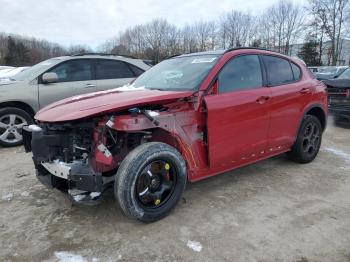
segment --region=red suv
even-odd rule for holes
[[[193,182],[264,159],[284,153],[296,162],[307,163],[315,159],[320,147],[322,134],[326,126],[327,112],[327,98],[324,84],[315,79],[302,61],[274,52],[251,48],[239,48],[222,51],[215,51],[182,55],[165,60],[138,77],[133,83],[120,88],[66,99],[52,104],[38,112],[36,116],[37,125],[24,128],[23,134],[26,151],[32,151],[38,179],[45,184],[66,192],[75,203],[89,204],[99,201],[106,188],[113,186],[117,202],[126,215],[145,222],[155,221],[167,215],[180,199],[187,181]]]

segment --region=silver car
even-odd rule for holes
[[[115,88],[126,84],[151,67],[142,60],[121,56],[94,54],[80,54],[82,55],[67,56],[54,58],[47,60],[35,65],[16,75],[7,81],[0,82],[0,145],[5,146],[14,146],[22,143],[22,137],[21,130],[23,126],[33,123],[33,117],[39,109],[53,102],[76,95]]]

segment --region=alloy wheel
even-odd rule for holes
[[[22,117],[18,115],[14,114],[5,114],[7,115],[2,115],[0,118],[0,140],[7,143],[17,143],[21,141],[22,141],[22,127],[28,124],[26,120]]]
[[[302,151],[310,155],[314,154],[317,149],[318,149],[320,141],[321,130],[318,127],[315,122],[310,122],[305,128],[303,136]]]

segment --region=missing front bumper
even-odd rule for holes
[[[98,200],[106,188],[110,186],[114,180],[114,177],[103,177],[101,173],[95,172],[93,168],[89,165],[87,159],[81,159],[63,162],[63,160],[55,158],[57,150],[65,144],[66,138],[61,134],[46,134],[40,127],[36,126],[34,127],[28,126],[23,129],[24,144],[26,152],[32,152],[33,156],[33,160],[37,173],[37,178],[41,183],[50,188],[55,188],[61,191],[68,193],[72,201],[77,203],[90,204]]]

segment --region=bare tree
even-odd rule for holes
[[[340,57],[341,53],[341,38],[344,34],[344,23],[346,23],[349,18],[349,0],[309,0],[310,4],[310,9],[312,13],[318,20],[320,22],[331,42],[331,47],[329,51],[331,65],[336,65]]]
[[[303,20],[305,16],[303,8],[299,5],[295,4],[292,2],[284,0],[280,0],[277,4],[271,6],[265,11],[260,19],[259,27],[260,27],[259,31],[263,40],[263,42],[267,47],[275,49],[281,53],[290,54],[291,50],[291,44],[299,37],[302,32],[303,26]]]
[[[249,45],[252,41],[252,36],[255,29],[254,18],[252,15],[237,11],[233,11],[224,15],[224,17],[221,21],[220,26],[220,33],[219,31],[221,41],[220,46],[223,48],[229,48],[234,47],[245,46]]]

